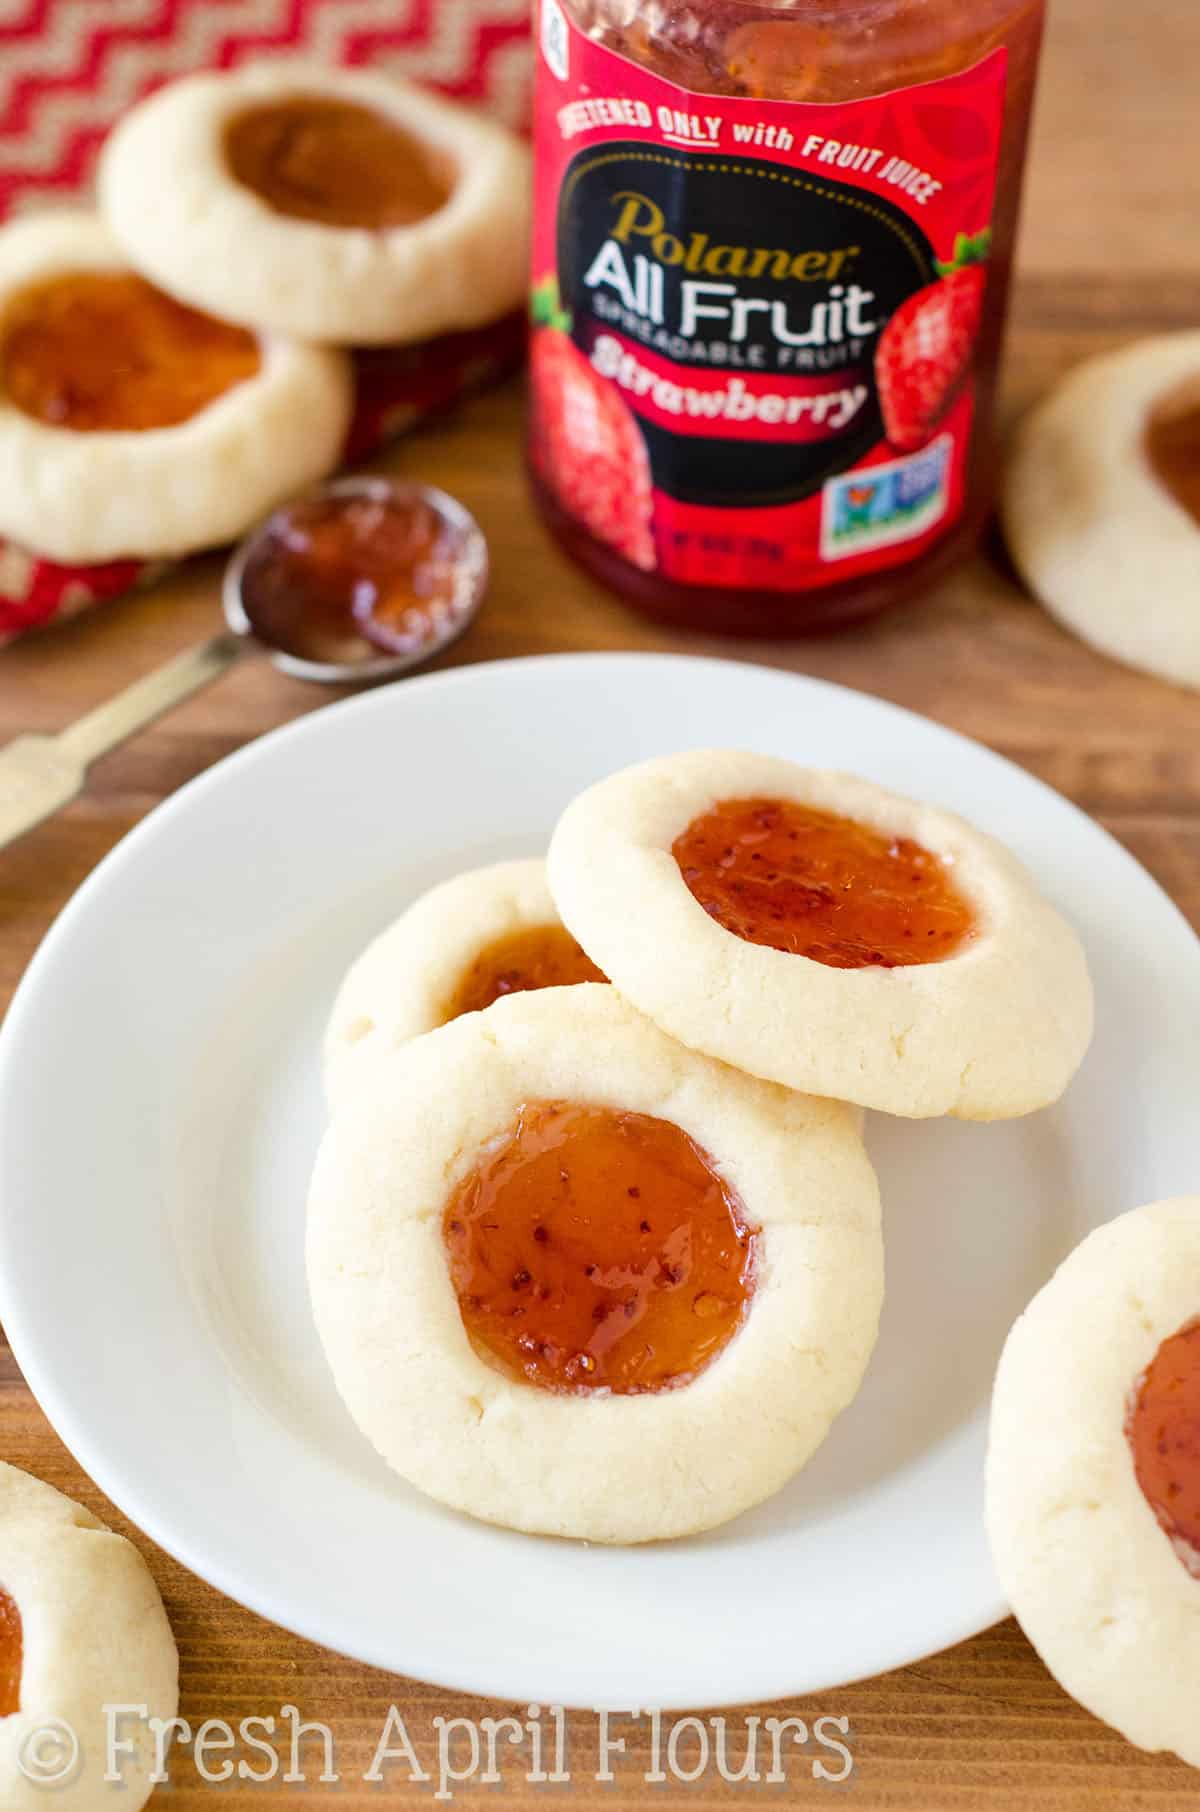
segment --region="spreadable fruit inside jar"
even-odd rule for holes
[[[536,493],[552,527],[575,558],[637,605],[667,621],[740,633],[795,634],[869,614],[925,584],[971,544],[990,502],[996,378],[1044,0],[728,0],[632,7],[624,0],[539,0],[530,455]]]

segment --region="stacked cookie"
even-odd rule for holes
[[[75,565],[175,557],[239,535],[280,500],[331,471],[345,454],[359,393],[352,348],[401,348],[501,320],[516,307],[524,289],[528,156],[514,134],[464,108],[377,72],[250,65],[236,71],[179,80],[132,109],[113,132],[101,157],[98,214],[71,212],[13,222],[0,231],[0,535],[53,561]]]
[[[988,1119],[1030,1112],[1058,1098],[1084,1055],[1092,1024],[1091,989],[1079,941],[1009,853],[959,819],[857,780],[755,755],[707,750],[649,762],[603,781],[570,804],[555,830],[546,864],[519,862],[458,877],[420,900],[360,958],[344,982],[327,1032],[326,1075],[334,1119],[318,1157],[309,1206],[308,1265],[315,1319],[341,1393],[358,1423],[395,1470],[446,1504],[521,1529],[628,1543],[710,1528],[778,1490],[808,1459],[860,1385],[875,1340],[884,1276],[877,1186],[861,1140],[861,1110]]]

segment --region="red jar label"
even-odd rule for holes
[[[1005,92],[1006,51],[939,82],[832,105],[690,93],[584,36],[553,0],[540,0],[532,350],[532,457],[537,474],[569,517],[635,566],[681,582],[757,590],[817,587],[903,563],[923,553],[961,515],[973,412],[973,365],[982,309]]]

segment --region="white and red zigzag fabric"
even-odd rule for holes
[[[530,75],[528,0],[0,0],[0,219],[29,209],[77,202],[87,194],[98,150],[110,126],[136,101],[168,80],[199,68],[227,68],[262,59],[386,67],[458,98],[486,105],[511,125],[527,119]],[[135,561],[85,569],[62,568],[0,541],[0,641],[125,590],[146,573]],[[516,341],[511,321],[494,337],[448,336],[422,364],[405,352],[386,376],[393,387],[368,399],[378,428],[394,430],[512,361]]]
[[[198,68],[232,68],[248,59],[303,60],[390,68],[459,98],[486,103],[514,126],[526,118],[529,79],[528,0],[0,0],[0,217],[22,207],[76,197],[89,179],[99,147],[110,125],[137,100],[166,81]]]

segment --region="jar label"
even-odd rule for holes
[[[532,309],[532,456],[536,471],[566,514],[637,567],[696,585],[785,590],[822,586],[916,558],[962,513],[1006,80],[1003,48],[958,75],[853,102],[824,104],[690,93],[583,35],[554,0],[540,0],[536,116],[537,162]]]

